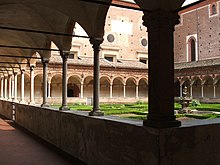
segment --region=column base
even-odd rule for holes
[[[59,110],[64,111],[69,111],[71,109],[67,106],[61,106],[59,109]]]
[[[156,128],[166,128],[173,127],[177,127],[181,126],[181,122],[177,120],[167,121],[158,121],[146,119],[146,120],[143,121],[143,125],[146,126]]]
[[[19,101],[20,104],[24,104],[26,102],[22,100],[23,101]]]
[[[18,102],[18,100],[16,99],[11,100],[14,102]]]
[[[95,111],[93,110],[89,112],[89,116],[104,116],[104,112],[103,112],[99,110]]]
[[[35,103],[36,102],[32,101],[27,104],[31,105],[34,105]]]
[[[51,106],[47,103],[43,103],[42,105],[41,103],[41,107],[49,107]]]

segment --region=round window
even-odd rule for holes
[[[141,44],[144,48],[145,47],[148,45],[148,42],[146,38],[142,38],[141,40]]]
[[[112,43],[113,41],[114,43],[115,38],[113,34],[109,34],[107,37],[108,42]]]

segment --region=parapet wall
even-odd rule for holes
[[[165,129],[156,129],[142,126],[142,122],[116,118],[108,116],[102,117],[89,117],[88,113],[78,112],[63,112],[51,109],[19,104],[15,103],[16,117],[15,122],[39,137],[77,158],[90,165],[119,165],[123,164],[130,165],[183,165],[187,164],[200,165],[218,165],[220,161],[220,135],[219,131],[220,127],[220,120],[216,118],[215,123],[210,124],[207,120],[203,122],[208,124],[192,125],[184,123],[182,127]],[[6,111],[11,111],[12,103],[4,101],[0,101],[0,114],[4,113],[7,115]],[[2,106],[7,104],[9,106]]]

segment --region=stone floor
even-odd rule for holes
[[[74,160],[73,158],[68,156],[49,146],[43,143],[38,139],[29,134],[15,126],[12,121],[4,119],[1,116],[0,121],[0,165],[72,165],[79,165],[83,163],[78,161],[79,160]]]

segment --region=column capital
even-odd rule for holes
[[[67,60],[68,59],[70,55],[70,51],[66,51],[62,50],[61,49],[60,54],[63,60]]]
[[[25,70],[26,69],[22,69],[20,70],[21,74],[24,74]]]
[[[43,58],[42,56],[41,61],[44,65],[44,63],[49,63],[49,58]]]
[[[148,29],[148,31],[156,31],[162,28],[168,29],[172,29],[174,32],[174,27],[175,25],[180,23],[179,18],[180,20],[180,18],[177,12],[168,11],[162,10],[154,10],[156,11],[148,12],[144,12],[144,14],[142,18],[143,22],[143,25],[147,27]]]
[[[100,37],[101,38],[96,37],[98,38],[90,38],[90,43],[93,45],[98,45],[103,44],[101,43],[105,40],[104,39]]]
[[[14,76],[17,76],[18,72],[19,71],[15,71],[13,72]]]
[[[30,71],[34,71],[34,66],[32,64],[30,67]]]

